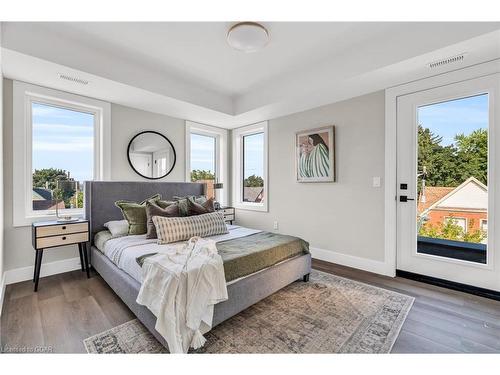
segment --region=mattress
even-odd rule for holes
[[[308,253],[308,243],[296,237],[267,232],[228,224],[228,234],[208,237],[214,240],[224,263],[226,281],[230,282],[260,271],[296,256]],[[165,253],[176,252],[180,247],[184,246],[185,242],[181,242],[159,246],[156,239],[146,239],[146,235],[133,235],[115,238],[111,238],[111,234],[107,231],[103,231],[96,234],[94,241],[95,246],[118,267],[140,283],[142,282],[142,273],[140,262],[146,257],[158,253]]]

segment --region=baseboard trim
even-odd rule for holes
[[[49,276],[52,275],[71,271],[81,269],[80,260],[79,256],[74,258],[72,258],[46,263],[42,263],[40,274],[41,277]],[[34,266],[29,266],[5,271],[5,285],[11,284],[28,280],[32,280],[34,271]]]
[[[447,280],[418,274],[406,271],[398,270],[396,272],[397,276],[437,286],[483,297],[495,300],[500,301],[500,292],[478,287],[472,286],[451,281]]]
[[[353,256],[319,248],[310,247],[312,258],[329,262],[374,273],[394,277],[394,270],[390,269],[390,266],[384,262]]]
[[[6,276],[4,272],[0,280],[0,317],[2,316],[3,306],[5,291],[6,282],[5,284],[6,279]]]

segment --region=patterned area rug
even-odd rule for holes
[[[415,298],[318,271],[313,271],[309,282],[295,282],[217,326],[205,335],[207,342],[203,348],[193,352],[198,353],[389,353],[413,303]],[[147,329],[136,319],[84,340],[85,347],[89,353],[163,353],[168,351],[147,331]]]

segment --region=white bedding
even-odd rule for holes
[[[228,299],[226,284],[222,259],[219,254],[214,241],[206,238],[193,237],[175,254],[157,254],[146,258],[142,267],[143,281],[137,299],[137,303],[144,305],[157,317],[155,328],[167,341],[170,353],[187,353],[190,347],[197,349],[204,345],[206,340],[202,335],[211,329],[215,304],[219,303]]]
[[[100,249],[112,262],[140,283],[142,283],[142,272],[141,268],[137,262],[136,258],[146,254],[159,253],[175,253],[178,248],[184,246],[187,242],[181,242],[164,245],[158,245],[156,239],[146,239],[146,234],[142,235],[133,235],[115,238],[106,241],[103,249]],[[234,225],[227,225],[229,233],[215,236],[208,237],[217,242],[238,238],[261,232],[262,231]]]

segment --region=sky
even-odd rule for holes
[[[195,134],[191,134],[191,162],[190,160],[192,170],[202,170],[209,171],[213,173],[215,172],[215,137],[206,136]]]
[[[79,181],[89,180],[93,178],[93,145],[94,115],[46,105],[33,102],[32,109],[32,121],[33,141],[32,164],[32,170],[46,168],[57,168],[69,171],[72,177]]]
[[[461,133],[467,135],[480,128],[488,129],[488,94],[481,95],[424,106],[418,108],[418,121],[423,127],[428,128],[435,134],[443,137],[441,144],[444,146],[454,143],[454,136]]]
[[[264,155],[263,149],[264,135],[263,133],[259,133],[252,135],[246,136],[245,135],[243,139],[244,143],[244,162],[245,166],[244,171],[244,179],[252,175],[263,177]]]

